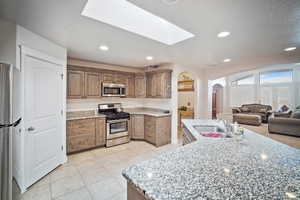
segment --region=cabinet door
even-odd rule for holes
[[[115,79],[115,75],[111,73],[104,73],[102,79],[103,77],[103,82],[108,83],[113,83]]]
[[[145,122],[145,139],[146,141],[155,145],[156,145],[156,118],[151,116],[147,116],[147,114],[144,118]]]
[[[171,72],[167,71],[168,72],[159,72],[155,74],[156,80],[155,79],[156,87],[156,94],[155,96],[159,98],[171,98]]]
[[[126,86],[127,82],[127,75],[121,74],[116,74],[114,78],[114,83],[121,84],[125,84]]]
[[[101,97],[100,83],[99,78],[99,73],[87,72],[85,74],[85,96],[88,98],[97,98]]]
[[[83,98],[84,96],[84,72],[80,71],[78,71],[68,70],[67,75],[67,97],[70,99],[74,99]]]
[[[79,151],[95,147],[96,143],[96,128],[95,119],[84,119],[82,120],[76,120],[68,121],[67,124],[67,152],[70,153]]]
[[[138,98],[145,98],[146,96],[146,79],[144,75],[137,75],[135,78],[135,97]]]
[[[172,86],[172,72],[170,71],[168,72],[164,72],[164,83],[165,81],[164,85],[165,83],[164,89],[165,87],[164,96],[166,98],[171,98],[172,90],[171,92]]]
[[[132,134],[132,138],[135,139],[144,139],[144,115],[132,115],[132,130],[133,128]]]
[[[106,124],[105,119],[96,119],[96,146],[104,146],[106,142]]]
[[[157,138],[156,142],[156,146],[160,146],[171,143],[171,117],[169,116],[165,116],[167,117],[161,117],[157,118],[156,125],[157,125],[156,130],[156,138]]]
[[[147,73],[147,87],[146,91],[147,93],[147,97],[154,98],[156,95],[156,78],[154,74],[153,73],[149,73],[148,75]]]
[[[160,73],[157,73],[153,76],[155,76],[155,85],[156,85],[154,93],[155,93],[155,97],[159,97],[162,98],[164,97],[164,93],[166,85],[164,79],[164,75],[161,71]]]
[[[135,79],[134,75],[130,75],[127,77],[126,88],[126,96],[131,98],[135,97]]]

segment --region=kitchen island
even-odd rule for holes
[[[194,127],[198,125],[215,125],[222,126],[221,121],[205,120],[183,120],[184,127],[195,139],[195,141],[173,151],[165,153],[153,159],[131,166],[123,171],[123,176],[127,179],[128,185],[128,199],[148,199],[159,200],[176,199],[180,200],[189,199],[286,199],[295,197],[299,198],[300,174],[300,150],[288,146],[247,130],[245,130],[244,140],[239,142],[232,138],[210,138],[201,136]]]

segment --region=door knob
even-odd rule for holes
[[[26,130],[30,132],[35,130],[35,128],[34,127],[30,127]]]

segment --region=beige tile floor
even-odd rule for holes
[[[59,167],[35,184],[29,188],[29,190],[19,197],[22,200],[117,200],[126,199],[126,182],[121,173],[122,169],[136,163],[150,158],[161,153],[178,147],[180,145],[168,145],[158,148],[145,142],[139,141],[133,141],[129,143],[109,148],[101,148],[68,156],[68,162],[65,164]]]
[[[13,199],[30,200],[117,200],[126,199],[126,182],[121,174],[121,170],[133,164],[149,159],[154,156],[162,153],[166,151],[171,150],[180,146],[182,139],[182,130],[179,129],[178,134],[179,140],[179,144],[175,145],[168,145],[158,148],[145,142],[139,141],[131,141],[130,143],[109,148],[100,148],[93,150],[68,156],[68,162],[56,169],[37,183],[30,187],[29,190],[19,197]],[[243,125],[244,127],[283,143],[300,149],[300,138],[293,137],[267,133],[267,125],[263,125],[258,127]]]

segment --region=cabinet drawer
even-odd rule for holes
[[[95,135],[95,127],[96,129],[95,119],[84,119],[82,120],[77,120],[69,121],[67,127],[67,136],[70,137],[85,135]]]
[[[86,136],[81,136],[68,138],[68,140],[67,149],[68,153],[79,151],[87,149],[92,148],[96,145],[95,142],[95,134],[94,136],[90,135],[84,135]]]
[[[111,140],[107,140],[106,146],[109,147],[114,146],[119,144],[128,143],[130,140],[128,136],[124,136],[126,137],[122,137]]]

